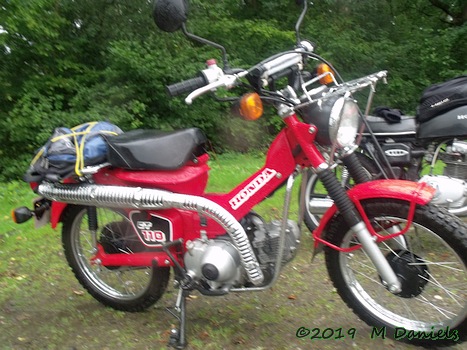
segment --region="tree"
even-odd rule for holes
[[[443,12],[445,16],[444,21],[449,24],[455,26],[460,26],[464,25],[467,21],[467,2],[460,0],[455,1],[453,0],[449,1],[443,0],[428,0],[432,5]]]
[[[258,148],[271,137],[266,132],[256,133],[255,128],[274,130],[275,123],[247,125],[243,122],[231,122],[228,104],[220,104],[209,98],[201,98],[192,106],[185,105],[182,99],[167,99],[165,85],[193,77],[203,68],[206,58],[220,58],[219,50],[189,40],[180,33],[168,34],[157,30],[151,18],[151,0],[0,0],[0,158],[0,178],[6,179],[20,176],[35,150],[46,141],[55,127],[75,125],[89,120],[106,119],[119,125],[125,130],[137,128],[171,129],[192,126],[200,126],[219,149],[230,147],[244,151],[248,144]],[[389,87],[378,91],[377,97],[384,103],[408,111],[414,111],[421,92],[426,86],[466,72],[467,27],[465,21],[465,0],[416,0],[409,2],[398,0],[323,0],[310,7],[302,27],[301,36],[317,43],[317,52],[333,63],[347,79],[385,69],[390,71]],[[292,0],[248,0],[244,1],[222,0],[217,1],[191,0],[188,29],[196,34],[220,43],[227,48],[231,66],[246,68],[280,51],[291,49],[295,46],[294,26],[301,11]],[[226,146],[225,139],[242,139],[231,146]],[[447,22],[447,13],[453,19]]]

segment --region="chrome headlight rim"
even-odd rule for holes
[[[355,100],[349,97],[342,96],[338,98],[332,106],[329,118],[329,136],[332,144],[335,144],[337,147],[342,148],[350,147],[354,146],[358,131],[360,115],[358,106]]]

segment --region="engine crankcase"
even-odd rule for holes
[[[184,257],[184,261],[187,272],[194,280],[203,280],[209,284],[212,289],[227,289],[232,286],[240,284],[243,279],[243,271],[238,251],[233,244],[226,239],[216,239],[212,240],[202,239],[197,239],[187,243],[187,251]]]
[[[442,175],[424,175],[418,182],[424,182],[436,189],[436,193],[431,202],[431,203],[444,206],[450,208],[459,208],[465,205],[465,200],[467,192],[467,182],[462,180]]]

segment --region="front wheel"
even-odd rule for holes
[[[463,341],[467,338],[467,232],[462,222],[443,209],[428,205],[417,206],[412,225],[404,236],[379,243],[380,248],[402,283],[402,292],[393,294],[381,283],[381,279],[365,252],[361,249],[346,253],[326,247],[325,254],[327,268],[331,279],[339,294],[349,307],[364,321],[375,328],[376,334],[385,335],[394,339],[425,346],[435,346],[449,345]],[[407,202],[395,200],[366,200],[364,204],[365,212],[379,234],[391,233],[391,229],[404,227],[409,207]],[[355,235],[340,215],[330,225],[326,239],[332,243],[343,248],[351,247],[359,243]]]
[[[118,266],[112,266],[106,267],[91,261],[95,253],[95,240],[101,245],[107,254],[118,253],[133,254],[144,249],[129,220],[123,213],[115,210],[103,208],[97,208],[97,222],[98,226],[95,239],[89,230],[87,208],[82,206],[70,206],[64,218],[62,232],[62,242],[67,260],[76,277],[83,287],[96,299],[103,304],[118,310],[135,312],[144,310],[156,302],[163,295],[168,283],[170,271],[167,267],[162,268]]]

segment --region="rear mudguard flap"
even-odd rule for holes
[[[55,229],[58,224],[58,223],[62,221],[62,215],[65,209],[69,204],[68,203],[52,201],[51,210],[50,223],[52,228]]]
[[[368,219],[360,203],[364,200],[382,198],[394,199],[406,201],[410,203],[410,209],[407,215],[407,225],[406,229],[388,237],[396,236],[405,233],[409,227],[414,215],[416,205],[425,205],[429,203],[435,194],[435,189],[425,183],[420,183],[403,180],[377,180],[360,184],[353,187],[347,192],[350,198],[362,216],[363,220],[368,224]],[[321,250],[324,244],[332,247],[338,250],[343,250],[326,241],[322,236],[327,229],[331,221],[337,212],[337,208],[334,204],[326,212],[321,219],[318,227],[313,231],[315,254]],[[372,234],[378,236],[370,225],[366,224]]]

